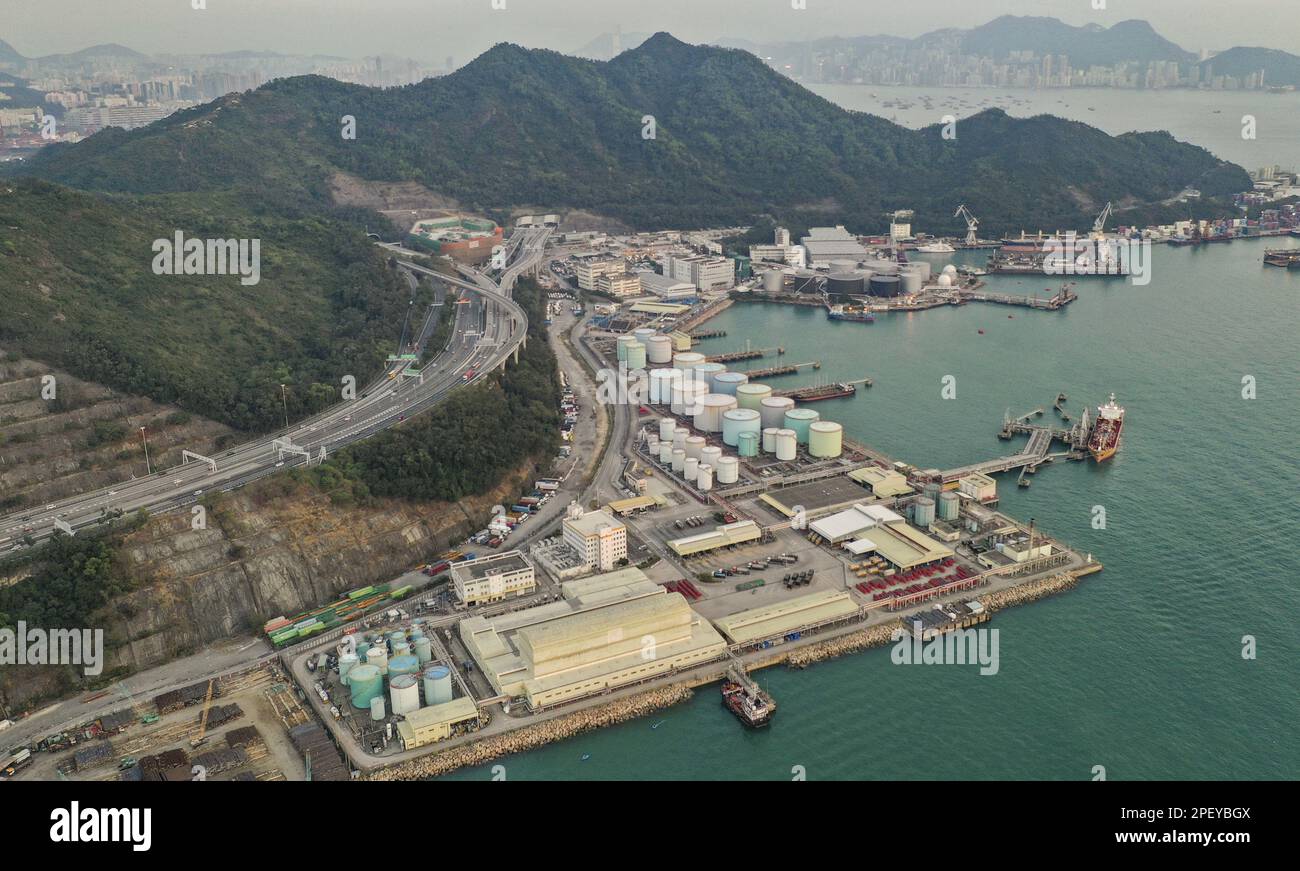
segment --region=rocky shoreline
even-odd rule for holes
[[[990,614],[994,613],[1004,608],[1029,603],[1074,588],[1078,582],[1078,577],[1070,572],[1063,572],[1052,576],[1031,581],[1009,588],[978,597],[978,601],[982,603]]]
[[[368,774],[364,779],[374,781],[393,781],[420,780],[445,774],[462,767],[482,764],[503,756],[527,751],[589,731],[631,720],[689,699],[694,692],[682,683],[642,693],[593,708],[582,710],[534,725],[474,742],[439,753],[393,765]]]
[[[792,652],[786,660],[788,666],[794,668],[803,668],[817,662],[891,643],[894,639],[894,633],[903,629],[901,621],[895,620],[811,645]]]

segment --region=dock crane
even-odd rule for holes
[[[209,679],[203,709],[201,714],[199,730],[197,736],[190,741],[190,747],[195,748],[206,742],[206,731],[211,702],[213,697],[215,683],[215,679]]]
[[[1108,201],[1103,209],[1094,222],[1092,229],[1092,235],[1099,238],[1104,232],[1104,227],[1107,220],[1111,215],[1113,210],[1112,202]]]
[[[953,217],[962,217],[966,221],[967,227],[967,233],[965,239],[965,244],[973,246],[978,244],[977,229],[979,222],[964,204],[960,204]]]

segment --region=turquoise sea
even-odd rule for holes
[[[781,706],[769,729],[747,733],[721,707],[714,687],[663,713],[503,760],[509,779],[784,779],[802,765],[809,779],[1089,779],[1100,764],[1109,779],[1184,778],[1300,778],[1300,561],[1295,554],[1300,507],[1300,274],[1262,266],[1263,248],[1292,242],[1239,241],[1198,250],[1155,247],[1151,284],[1138,288],[1121,279],[1079,279],[1079,300],[1058,314],[977,304],[881,318],[874,325],[828,322],[821,310],[757,304],[737,305],[709,323],[729,333],[704,345],[710,350],[781,344],[789,361],[822,360],[821,378],[875,380],[853,398],[817,403],[823,418],[843,423],[851,436],[918,465],[946,467],[998,456],[1008,446],[995,437],[1005,410],[1021,414],[1066,392],[1071,411],[1102,402],[1112,390],[1128,411],[1122,451],[1107,465],[1064,463],[1043,468],[1027,491],[1000,477],[1003,509],[1096,556],[1107,566],[1072,592],[998,614],[1001,671],[982,677],[975,667],[898,666],[883,648],[793,671],[778,667],[757,673]],[[1056,289],[1044,278],[989,278],[990,290],[1030,293]],[[455,772],[452,779],[487,779],[490,765]],[[943,376],[956,376],[957,398],[941,399]],[[1245,635],[1256,638],[1257,660],[1242,659]],[[1098,504],[1106,509],[1106,529],[1093,529],[1090,521]],[[1242,398],[1245,377],[1254,379],[1256,399]],[[953,262],[979,262],[978,255],[963,252]],[[803,384],[810,376],[792,376],[780,384]]]

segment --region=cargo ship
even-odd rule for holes
[[[852,396],[856,393],[856,387],[853,383],[841,382],[826,385],[807,387],[774,393],[775,396],[784,396],[794,399],[798,402],[810,402]]]
[[[857,322],[872,323],[876,319],[874,314],[870,309],[841,305],[833,305],[828,310],[828,318],[832,320],[851,321]]]
[[[1093,459],[1098,462],[1105,461],[1114,455],[1119,444],[1124,421],[1125,409],[1117,405],[1114,392],[1107,403],[1098,407],[1097,418],[1088,441],[1088,449]]]
[[[735,715],[746,728],[759,728],[768,724],[776,708],[774,700],[766,693],[751,682],[742,683],[731,679],[723,681],[721,692],[723,705]]]

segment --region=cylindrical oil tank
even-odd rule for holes
[[[783,291],[784,287],[784,275],[782,270],[778,269],[770,269],[763,273],[762,280],[762,286],[764,291],[770,293],[779,293]]]
[[[713,378],[713,390],[717,393],[735,396],[739,387],[746,384],[749,376],[740,372],[723,372]]]
[[[831,273],[852,271],[856,269],[858,265],[858,261],[846,258],[838,258],[830,261],[828,265]]]
[[[352,668],[360,664],[360,658],[355,654],[347,653],[338,657],[338,666],[340,682],[346,686],[348,683],[348,675]]]
[[[787,412],[784,419],[784,428],[792,430],[796,433],[799,444],[807,444],[809,437],[809,428],[812,423],[820,420],[820,414],[815,410],[804,408],[795,408]]]
[[[382,675],[387,673],[387,663],[388,657],[387,648],[382,644],[376,644],[367,653],[367,657],[366,662],[377,667]]]
[[[918,498],[913,504],[913,522],[918,526],[923,527],[927,527],[934,521],[935,515],[935,503],[933,499],[924,496]]]
[[[842,452],[843,428],[841,424],[828,421],[817,421],[810,424],[809,429],[809,454],[816,458],[838,458]]]
[[[349,674],[349,685],[351,693],[351,703],[357,710],[364,710],[369,708],[371,700],[377,695],[382,697],[383,687],[383,678],[377,666],[367,663],[358,665],[352,668]]]
[[[933,273],[932,269],[932,265],[929,261],[923,260],[920,260],[909,263],[906,267],[900,268],[900,272],[910,269],[920,272],[922,276],[923,281],[929,281]]]
[[[682,383],[673,385],[671,410],[676,414],[693,417],[698,411],[699,400],[708,393],[707,384],[685,379]]]
[[[761,431],[761,443],[762,451],[766,453],[771,453],[775,451],[776,437],[779,427],[764,427]]]
[[[698,461],[707,442],[705,438],[701,436],[690,436],[685,440],[684,449],[687,457]]]
[[[421,665],[428,663],[432,658],[432,646],[429,639],[424,638],[415,642],[414,649],[417,659]]]
[[[394,658],[399,658],[408,656],[411,652],[411,647],[408,641],[399,641],[393,643],[392,648],[393,648],[392,653]]]
[[[945,491],[940,494],[937,506],[937,514],[940,520],[955,522],[959,520],[960,506],[960,497],[957,492],[951,491]]]
[[[646,348],[644,344],[638,341],[634,341],[626,346],[626,364],[629,371],[645,369],[647,364],[647,357]]]
[[[818,274],[810,270],[801,270],[795,272],[792,277],[792,285],[791,290],[797,294],[814,294],[818,292]]]
[[[713,387],[714,379],[727,371],[726,367],[723,363],[705,362],[695,367],[691,370],[693,378],[698,381],[702,381],[708,385],[710,393],[718,392]]]
[[[661,463],[670,464],[672,459],[673,449],[672,441],[660,441],[658,457]]]
[[[875,275],[870,279],[869,290],[870,295],[878,297],[897,297],[900,292],[900,278],[896,275]]]
[[[851,271],[834,272],[828,276],[826,290],[828,295],[835,296],[862,295],[865,291],[865,275],[855,270]]]
[[[366,654],[372,646],[372,643],[368,641],[358,641],[356,645],[355,651],[359,658],[362,662],[366,661]]]
[[[671,364],[673,355],[672,340],[666,335],[654,335],[643,341],[647,348],[647,357],[649,362],[653,364]]]
[[[671,456],[671,467],[674,472],[679,474],[683,471],[686,455],[684,449],[673,449]]]
[[[914,270],[906,269],[900,273],[900,292],[904,295],[914,295],[918,293],[922,290],[924,281],[923,277],[919,270]]]
[[[677,422],[674,418],[668,417],[660,418],[659,425],[659,437],[661,441],[671,441],[677,426]]]
[[[769,396],[761,400],[759,408],[763,428],[784,428],[784,414],[795,406],[794,400],[788,397]]]
[[[722,439],[724,444],[737,446],[740,433],[745,432],[750,432],[757,436],[760,432],[760,416],[758,411],[751,409],[737,408],[725,412],[722,416]]]
[[[737,406],[736,397],[725,394],[706,394],[699,401],[698,411],[693,420],[696,429],[703,432],[714,433],[722,431],[723,415]]]
[[[443,665],[430,665],[423,674],[423,681],[426,705],[442,704],[451,701],[453,693],[450,669]]]
[[[695,481],[696,489],[702,492],[711,490],[713,485],[713,468],[706,464],[700,464]]]
[[[659,449],[660,441],[656,433],[651,433],[647,435],[646,444],[648,452],[653,456],[657,454]]]
[[[687,456],[684,461],[682,476],[683,480],[689,483],[695,481],[697,475],[699,463],[698,458]]]
[[[791,461],[796,458],[797,450],[797,434],[795,430],[786,428],[779,430],[776,435],[776,459],[783,461]]]
[[[675,449],[684,448],[686,438],[690,436],[690,431],[687,427],[679,426],[674,429],[672,441],[672,447]]]
[[[406,714],[419,709],[419,690],[416,676],[412,674],[401,674],[391,679],[390,688],[391,710],[394,715]]]
[[[412,655],[398,655],[389,660],[388,667],[388,674],[390,681],[396,676],[407,674],[413,674],[418,673],[420,665],[417,657]]]
[[[385,717],[385,701],[383,695],[378,695],[371,699],[370,704],[370,719],[377,722],[382,721]]]
[[[749,431],[740,432],[737,439],[737,452],[740,457],[750,458],[757,457],[759,451],[760,437],[757,433]]]
[[[706,362],[704,355],[700,353],[687,351],[675,354],[673,358],[673,367],[684,371],[692,370],[696,366]]]
[[[928,482],[922,485],[921,491],[921,495],[937,502],[938,497],[942,490],[942,484],[935,482]]]
[[[634,329],[632,335],[639,341],[644,343],[650,338],[656,335],[657,331],[653,328],[647,327]]]
[[[700,457],[700,462],[716,468],[717,461],[722,457],[722,450],[719,446],[709,445],[702,449]]]
[[[744,409],[759,410],[763,400],[771,397],[772,391],[771,387],[764,384],[751,382],[738,387],[736,393],[738,407]]]
[[[632,344],[638,342],[634,335],[625,335],[617,338],[616,343],[616,359],[621,362],[626,361],[628,348]]]
[[[897,275],[902,267],[894,260],[882,260],[873,261],[871,270],[874,275]]]
[[[739,475],[739,462],[736,457],[724,456],[719,459],[715,465],[715,478],[718,484],[732,484],[737,483]]]
[[[681,382],[682,374],[680,370],[668,368],[661,368],[652,371],[651,383],[652,403],[660,405],[670,405],[672,398],[672,389],[674,385]],[[660,373],[657,377],[655,372]],[[657,399],[655,392],[657,388]]]

